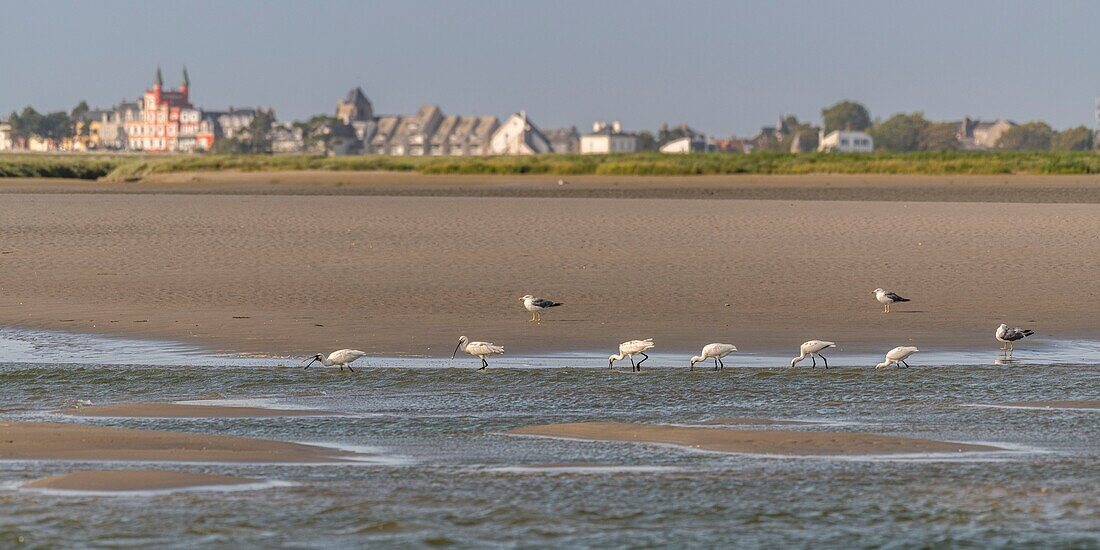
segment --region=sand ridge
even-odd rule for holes
[[[269,463],[336,463],[352,461],[359,455],[335,449],[303,444],[243,437],[158,430],[144,430],[69,423],[0,421],[0,460],[136,461],[159,462],[246,462]]]
[[[983,452],[1003,451],[998,447],[863,433],[792,430],[771,430],[757,429],[747,430],[605,422],[587,422],[531,426],[509,430],[507,434],[594,440],[662,444],[674,445],[710,451],[768,455],[807,456],[835,456]]]

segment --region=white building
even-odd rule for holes
[[[549,153],[553,152],[551,143],[538,127],[527,118],[526,113],[522,112],[514,114],[496,129],[490,141],[490,153],[494,155],[528,155]]]
[[[873,141],[871,136],[865,132],[857,131],[844,131],[836,130],[826,135],[819,135],[818,151],[837,152],[845,152],[868,153],[873,151]]]
[[[11,150],[13,146],[13,140],[11,136],[12,130],[11,124],[6,122],[0,122],[0,151],[4,151]]]
[[[622,132],[620,122],[614,121],[610,126],[601,121],[596,121],[593,125],[593,131],[580,137],[580,154],[589,154],[631,153],[638,151],[638,139],[636,135]]]
[[[685,136],[680,138],[670,141],[660,147],[660,152],[667,154],[685,154],[699,152],[710,152],[715,150],[715,146],[707,142],[707,139],[696,136]]]

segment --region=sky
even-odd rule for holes
[[[0,114],[32,105],[40,111],[68,110],[82,99],[102,108],[139,96],[162,66],[167,84],[176,86],[184,64],[190,69],[192,103],[211,110],[247,106],[273,107],[281,121],[334,112],[335,103],[354,86],[362,86],[379,114],[413,113],[421,104],[437,103],[446,114],[492,114],[503,117],[523,109],[542,128],[576,125],[583,131],[595,120],[620,120],[626,130],[656,130],[661,123],[684,124],[715,136],[751,136],[784,114],[819,123],[821,108],[846,98],[862,102],[875,118],[919,110],[931,119],[1006,118],[1017,121],[1043,119],[1057,128],[1095,124],[1095,101],[1100,92],[1100,2],[959,1],[569,1],[269,1],[0,1],[4,29],[0,41]]]

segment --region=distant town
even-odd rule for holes
[[[820,126],[784,115],[752,137],[711,137],[684,124],[661,126],[656,132],[627,130],[618,120],[595,121],[590,128],[541,128],[526,111],[517,112],[502,120],[492,115],[448,115],[437,105],[424,105],[411,115],[379,115],[361,87],[352,88],[336,105],[332,115],[317,115],[305,121],[280,122],[272,108],[233,108],[206,110],[192,105],[190,76],[184,67],[178,88],[167,87],[159,67],[151,84],[138,98],[103,109],[90,107],[83,101],[69,112],[40,113],[29,106],[0,120],[0,152],[115,152],[169,154],[221,153],[425,156],[480,156],[562,154],[609,154],[651,151],[672,154],[719,152],[745,154],[760,151],[800,153],[814,151],[863,153],[875,151],[1093,150],[1098,133],[1082,125],[1059,131],[1040,121],[1018,123],[1008,119],[980,120],[965,117],[952,121],[928,121],[921,113],[897,114],[884,120],[873,119],[865,107],[854,101],[842,101],[824,109]],[[1097,99],[1097,122],[1100,126],[1100,103]]]

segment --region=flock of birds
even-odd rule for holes
[[[632,372],[641,371],[641,366],[649,357],[645,352],[655,348],[652,338],[633,340],[619,344],[619,352],[608,357],[608,368],[613,370],[615,361],[629,359]],[[452,361],[460,351],[481,360],[481,370],[488,368],[487,357],[504,354],[504,347],[490,342],[472,341],[462,335],[451,357]],[[354,372],[350,364],[367,354],[363,351],[351,349],[340,349],[326,356],[319,354],[312,356],[304,368],[308,369],[316,361],[325,366],[339,366],[341,371],[345,367]],[[689,371],[698,363],[712,359],[715,371],[724,369],[723,358],[738,350],[732,343],[712,343],[703,347],[700,355],[690,357]],[[836,347],[836,343],[822,340],[809,340],[800,346],[800,354],[789,362],[792,368],[809,357],[812,363],[811,368],[816,368],[816,359],[821,358],[825,369],[829,369],[827,359],[821,352],[827,349]],[[995,339],[1002,343],[1001,350],[1007,355],[1013,352],[1013,343],[1035,333],[1031,329],[1011,328],[1002,322],[995,332]],[[531,322],[541,322],[541,312],[564,304],[528,294],[520,298],[525,309],[532,314]],[[920,349],[912,346],[898,346],[887,352],[884,361],[877,364],[875,369],[886,368],[898,364],[910,367],[906,360]],[[883,313],[890,313],[890,304],[911,301],[894,292],[878,288],[871,292],[884,307]],[[643,357],[637,362],[633,361],[635,356]]]

